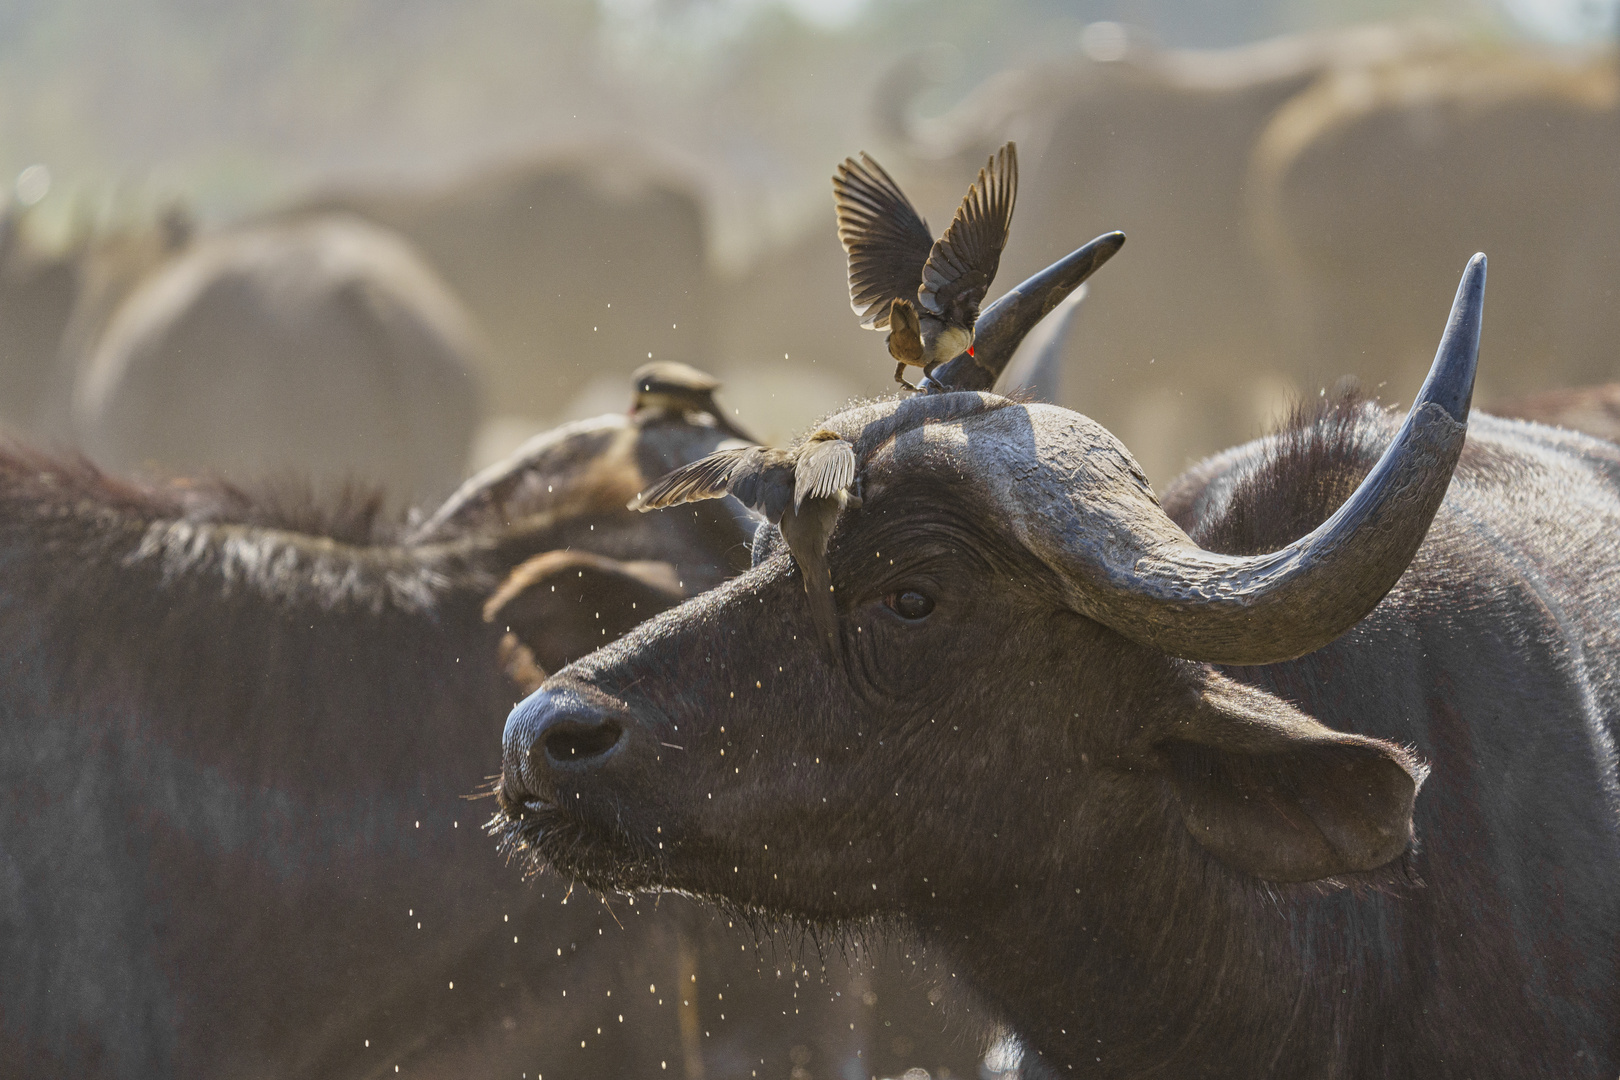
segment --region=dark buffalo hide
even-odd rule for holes
[[[1072,584],[1034,531],[1058,526],[1008,511],[1079,469],[1145,493],[1139,471],[1108,433],[1070,412],[959,393],[850,410],[824,425],[855,443],[863,504],[842,517],[828,549],[841,626],[835,647],[821,646],[798,571],[780,542],[767,543],[755,568],[556,674],[509,719],[502,793],[508,842],[599,888],[676,888],[821,927],[901,923],[943,973],[1021,1037],[1027,1073],[1103,1077],[1613,1077],[1620,1068],[1620,860],[1615,749],[1620,451],[1610,444],[1532,424],[1476,415],[1440,511],[1397,586],[1345,635],[1295,660],[1239,669],[1174,658],[1074,610]],[[1273,552],[1322,522],[1366,474],[1395,428],[1380,411],[1349,400],[1203,465],[1166,495],[1166,507],[1207,550]],[[1075,537],[1106,555],[1112,539]]]

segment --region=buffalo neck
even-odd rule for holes
[[[1019,1035],[1025,1050],[1025,1075],[1132,1077],[1147,1075],[1252,1076],[1245,1063],[1271,1061],[1271,1076],[1358,1075],[1350,1058],[1359,1016],[1388,992],[1370,972],[1389,971],[1388,958],[1357,955],[1360,926],[1390,918],[1387,896],[1370,889],[1270,885],[1226,869],[1190,839],[1168,794],[1147,808],[1127,835],[1116,835],[1078,860],[1067,851],[1048,865],[1049,874],[984,884],[991,897],[919,918],[922,938],[981,1005]]]

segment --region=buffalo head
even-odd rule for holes
[[[1366,616],[1405,571],[1441,502],[1463,443],[1477,349],[1485,260],[1468,264],[1433,371],[1389,448],[1352,497],[1320,527],[1278,551],[1247,557],[1202,551],[1166,516],[1131,454],[1100,425],[1064,409],[964,391],[854,407],[821,425],[854,446],[860,503],[841,512],[826,551],[838,616],[833,648],[825,648],[795,562],[778,530],[761,532],[753,569],[564,669],[512,712],[506,728],[498,828],[509,842],[597,889],[676,889],[815,925],[898,918],[938,942],[1014,951],[1030,946],[985,913],[1011,897],[1042,897],[1079,931],[1123,873],[1168,889],[1220,874],[1271,884],[1366,876],[1399,862],[1412,845],[1412,806],[1425,769],[1402,747],[1329,728],[1276,696],[1225,677],[1210,665],[1283,662],[1324,646]]]

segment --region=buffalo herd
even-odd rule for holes
[[[0,1079],[676,1076],[682,1080],[1114,1077],[1610,1077],[1620,1073],[1620,459],[1612,252],[1620,67],[1402,29],[1345,31],[1204,54],[1159,50],[1111,23],[1073,55],[991,80],[941,117],[917,116],[918,66],[879,81],[883,158],[931,210],[995,147],[1016,136],[1024,190],[1002,269],[1029,276],[979,312],[964,352],[929,359],[917,388],[843,405],[782,447],[763,447],[702,365],[755,384],[880,391],[894,362],[852,319],[830,211],[815,233],[765,246],[746,275],[714,269],[701,177],[624,146],[517,163],[442,188],[321,192],[248,221],[202,230],[178,209],[46,235],[27,209],[0,206],[0,481]],[[1379,403],[1432,345],[1441,283],[1466,262],[1428,377],[1403,414]],[[505,416],[541,433],[490,454],[491,421]],[[1201,457],[1254,434],[1267,407],[1294,398],[1274,433]],[[629,409],[558,423],[622,387]],[[774,432],[804,399],[762,417]]]
[[[1429,285],[1478,248],[1491,251],[1497,284],[1493,366],[1481,376],[1481,404],[1492,406],[1549,388],[1614,381],[1612,284],[1620,218],[1612,198],[1620,83],[1614,58],[1478,42],[1422,26],[1379,26],[1294,36],[1221,50],[1161,49],[1130,33],[1088,35],[1084,47],[985,80],[944,112],[926,116],[913,103],[934,100],[901,77],[876,80],[877,154],[925,214],[948,214],[974,170],[1005,140],[1017,139],[1024,192],[1001,273],[1023,278],[1063,254],[1075,239],[1120,227],[1137,248],[1098,289],[1065,362],[1065,400],[1121,434],[1157,485],[1202,456],[1259,434],[1284,402],[1353,373],[1373,395],[1421,360],[1437,311]],[[765,222],[739,222],[726,196],[742,179],[621,137],[510,159],[433,183],[324,187],[226,227],[194,228],[177,211],[44,243],[27,210],[0,209],[0,421],[53,441],[85,445],[99,436],[92,371],[118,365],[108,326],[154,320],[118,311],[155,270],[217,232],[256,232],[336,217],[365,220],[393,234],[480,331],[457,362],[471,368],[473,424],[529,432],[602,410],[631,369],[650,358],[696,364],[721,375],[764,433],[787,433],[849,397],[883,388],[864,358],[870,344],[848,315],[837,235],[825,227],[826,203],[785,204]],[[240,371],[292,336],[282,327],[221,369],[209,412],[225,416]],[[293,429],[320,415],[320,383],[304,399],[263,405]],[[358,470],[379,443],[429,436],[409,424],[402,431],[356,434],[349,447]],[[166,464],[166,451],[134,446],[100,462],[111,468]],[[230,317],[231,303],[200,296],[191,324]],[[201,445],[193,407],[177,404],[166,421]],[[327,370],[328,385],[369,385],[370,371]],[[481,465],[516,441],[462,446]],[[442,478],[410,478],[424,501],[442,496]],[[715,237],[755,236],[745,260]],[[286,305],[259,301],[258,324],[272,324]],[[364,312],[331,322],[365,328],[384,319]],[[226,464],[238,448],[225,444],[209,459]],[[154,327],[149,342],[190,331]]]

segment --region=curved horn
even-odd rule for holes
[[[938,367],[923,385],[928,392],[991,391],[1025,335],[1123,246],[1126,238],[1122,232],[1114,231],[1097,238],[1019,284],[982,311],[974,327],[974,356],[964,353]]]
[[[1006,496],[1025,543],[1061,574],[1076,610],[1139,642],[1187,659],[1241,665],[1281,662],[1309,653],[1331,642],[1370,612],[1396,583],[1418,549],[1444,497],[1463,444],[1474,381],[1486,271],[1485,255],[1476,254],[1465,269],[1432,370],[1402,425],[1379,461],[1349,499],[1319,528],[1277,552],[1253,556],[1222,555],[1200,549],[1165,515],[1128,456],[1094,453],[1105,433],[1087,420],[1086,452],[1058,451],[1056,465],[1068,471],[1049,480],[1026,480],[1026,494]]]

